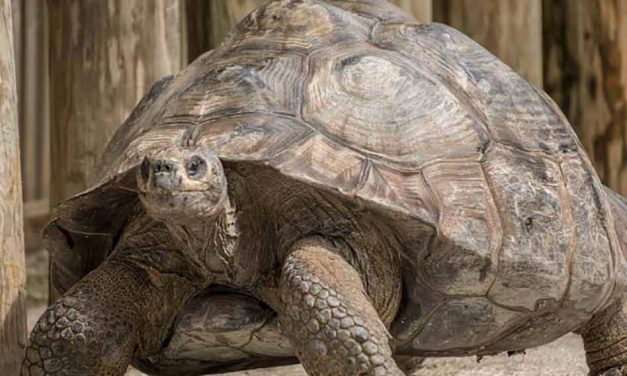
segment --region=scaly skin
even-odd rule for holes
[[[622,300],[618,300],[603,311],[594,316],[582,331],[586,353],[587,362],[590,368],[590,375],[599,376],[627,376],[627,305]]]
[[[159,323],[168,328],[181,301],[189,296],[190,285],[182,280],[170,280],[168,288],[157,288],[149,281],[150,277],[133,265],[117,261],[107,261],[72,288],[42,315],[32,332],[22,368],[22,375],[123,375],[134,355],[151,351],[156,339],[161,337]],[[162,294],[166,289],[178,296],[169,304],[157,304],[155,298],[166,299],[168,294]]]
[[[279,317],[282,330],[290,339],[303,366],[310,375],[404,375],[393,360],[389,334],[367,296],[357,271],[342,258],[330,250],[329,245],[322,242],[308,241],[297,246],[284,263],[283,271],[279,288],[282,305]]]
[[[177,266],[176,246],[170,240],[164,226],[145,216],[140,209],[128,227],[119,245],[110,258],[68,290],[62,297],[43,314],[32,331],[22,368],[21,375],[123,375],[134,357],[144,357],[158,350],[180,308],[195,291],[195,287],[190,278],[170,272]],[[153,236],[141,236],[148,231]]]

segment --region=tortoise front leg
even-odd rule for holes
[[[192,295],[193,287],[187,280],[172,274],[163,274],[132,262],[121,260],[108,260],[70,289],[42,315],[32,332],[22,368],[21,375],[123,375],[134,356],[154,350],[154,346],[159,346],[180,307]]]
[[[279,287],[281,300],[279,318],[282,330],[294,346],[297,355],[307,372],[312,375],[404,375],[393,360],[389,334],[367,295],[357,271],[335,252],[330,245],[323,241],[313,239],[299,244],[289,255],[285,261]]]

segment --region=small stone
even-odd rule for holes
[[[323,299],[327,299],[329,297],[329,293],[328,290],[325,289],[321,291],[320,292],[318,295],[319,298]]]
[[[306,306],[310,307],[314,307],[315,303],[315,299],[314,297],[310,295],[306,295],[305,298],[305,302]]]
[[[334,329],[339,329],[340,327],[340,322],[339,320],[334,318],[329,321],[329,326]]]

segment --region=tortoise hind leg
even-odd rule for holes
[[[589,322],[581,331],[584,340],[587,362],[590,369],[590,375],[597,376],[627,376],[627,304],[623,299],[619,299],[604,310],[593,316]]]
[[[309,375],[403,375],[392,357],[389,334],[367,295],[359,275],[356,270],[334,251],[331,245],[321,240],[302,242],[294,248],[285,261],[279,287],[282,302],[278,311],[281,328],[293,345],[297,355]]]

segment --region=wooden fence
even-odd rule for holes
[[[536,85],[544,88],[558,103],[574,126],[600,175],[606,184],[627,196],[627,27],[627,0],[390,0],[423,22],[440,22],[452,25],[475,39]],[[69,14],[64,8],[72,6],[71,1],[53,0],[13,0],[15,49],[18,72],[19,117],[21,142],[26,235],[27,248],[37,247],[39,229],[47,217],[51,200],[50,131],[51,122],[49,72],[57,68],[59,61],[51,62],[50,27],[73,19],[49,19]],[[176,54],[183,64],[173,65],[178,68],[219,43],[232,25],[265,0],[133,0],[134,5],[164,7],[170,22],[176,18],[180,45]],[[137,96],[124,102],[118,110],[126,114],[142,93],[133,93]],[[125,0],[89,0],[93,6],[95,2],[119,3]],[[134,32],[155,32],[148,28]],[[99,13],[84,16],[98,18]],[[83,11],[89,13],[90,6],[85,6]],[[57,155],[54,163],[60,163]],[[77,162],[71,159],[67,163]]]

